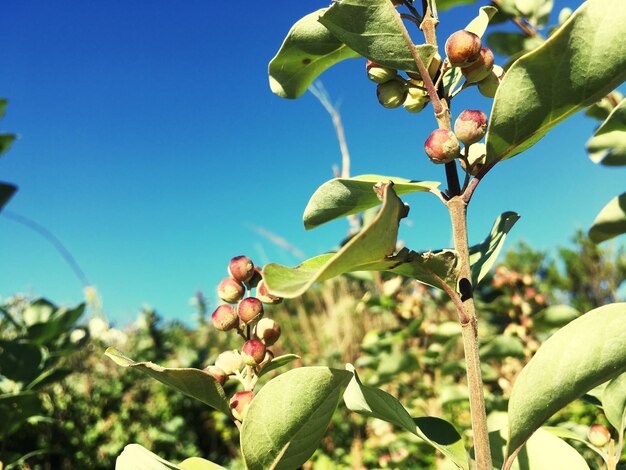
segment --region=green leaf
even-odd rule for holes
[[[623,95],[616,90],[614,90],[609,94],[598,101],[592,105],[585,111],[585,115],[593,118],[597,120],[602,121],[606,120],[611,112],[615,107],[617,103],[621,102]]]
[[[324,434],[344,390],[352,376],[350,372],[322,367],[304,367],[291,370],[275,378],[266,384],[252,401],[245,417],[241,431],[241,448],[246,467],[251,470],[278,469],[295,469],[305,463],[314,452]]]
[[[334,37],[317,19],[328,9],[321,9],[304,17],[293,25],[277,54],[271,61],[269,65],[269,78],[271,91],[284,98],[296,98],[302,95],[317,76],[331,66],[346,59],[359,57],[359,55]]]
[[[215,470],[224,469],[224,467],[207,460],[197,457],[193,457],[186,459],[178,465],[180,469],[187,470]]]
[[[188,368],[165,368],[157,365],[151,362],[136,362],[125,356],[114,348],[110,347],[104,353],[117,364],[123,367],[127,367],[136,368],[159,381],[185,394],[229,415],[230,415],[230,409],[229,404],[222,387],[212,376],[198,369]]]
[[[619,435],[623,435],[626,424],[626,373],[623,373],[609,382],[602,394],[602,406],[605,414],[608,420],[614,428],[618,430]]]
[[[604,122],[596,131],[591,139],[587,142],[587,150],[592,161],[596,163],[608,166],[622,166],[626,165],[626,99],[623,99],[612,111]]]
[[[0,415],[3,419],[0,420],[0,436],[5,437],[17,431],[24,422],[33,417],[41,413],[42,404],[40,396],[35,392],[29,391],[15,394],[8,394],[0,395]]]
[[[472,284],[475,286],[484,278],[497,259],[499,253],[503,246],[508,233],[520,217],[516,212],[505,212],[496,219],[489,235],[484,241],[477,245],[470,247],[470,261],[472,277]]]
[[[601,98],[626,79],[626,56],[623,52],[626,48],[626,11],[621,0],[587,0],[560,29],[541,46],[516,61],[505,75],[495,95],[486,141],[487,147],[487,164],[513,157],[532,146],[552,128],[565,119]]]
[[[334,3],[321,17],[319,21],[338,39],[357,52],[378,64],[396,69],[418,73],[411,51],[404,39],[401,28],[398,23],[398,13],[388,0],[342,0]],[[424,44],[415,46],[426,68],[430,64],[431,58],[438,52],[434,46]]]
[[[380,419],[396,425],[421,438],[435,448],[439,450],[461,468],[468,468],[467,455],[461,437],[451,424],[439,418],[425,417],[413,419],[408,412],[396,398],[382,390],[362,384],[352,365],[347,365],[347,369],[354,374],[343,395],[344,401],[348,409],[359,414]]]
[[[465,5],[475,3],[476,0],[437,0],[437,9],[440,11],[444,11],[454,7],[457,6]]]
[[[549,15],[553,7],[553,0],[515,0],[515,6],[531,25],[538,27],[542,27],[547,23]]]
[[[0,339],[0,375],[4,376],[14,381],[28,383],[35,379],[42,371],[44,364],[44,351],[38,346],[29,342],[17,340],[4,340]]]
[[[497,8],[492,6],[486,6],[480,8],[479,15],[470,22],[464,29],[473,33],[482,38],[487,29],[490,20],[497,13]]]
[[[159,457],[145,448],[138,444],[130,444],[125,447],[123,451],[116,460],[115,470],[180,470],[181,468]]]
[[[521,446],[535,430],[553,414],[567,404],[598,385],[617,376],[626,370],[626,330],[623,326],[626,321],[626,303],[615,303],[595,309],[571,322],[553,335],[545,342],[517,377],[510,398],[508,412],[511,431],[508,447],[511,452]]]
[[[261,377],[269,372],[279,368],[295,360],[300,359],[300,356],[293,354],[287,354],[279,356],[274,358],[266,365],[262,368],[257,377]]]
[[[519,338],[508,335],[498,335],[480,348],[480,358],[484,360],[491,359],[501,359],[507,357],[525,358],[525,354],[524,345]]]
[[[381,202],[374,191],[373,186],[378,183],[386,183],[390,181],[394,183],[394,191],[399,196],[415,192],[427,192],[438,187],[441,183],[426,181],[414,181],[403,178],[377,175],[362,175],[347,179],[339,178],[333,179],[325,183],[317,189],[307,204],[303,216],[305,228],[310,229],[335,219],[362,212],[373,207],[378,206]]]
[[[595,452],[598,452],[599,449],[589,442],[588,441],[586,435],[584,437],[579,435],[573,431],[568,429],[557,427],[544,426],[539,429],[545,431],[547,431],[552,434],[563,439],[567,439],[572,440],[579,442],[583,444]],[[586,428],[585,425],[581,427]]]
[[[579,317],[581,314],[578,310],[568,305],[552,305],[540,311],[533,319],[533,326],[539,330],[544,330],[562,327]]]
[[[0,182],[0,211],[6,205],[13,195],[17,190],[16,186],[9,184]]]
[[[407,208],[397,196],[393,189],[393,183],[389,183],[382,186],[380,190],[383,194],[383,204],[381,209],[374,220],[349,241],[335,254],[322,255],[306,261],[296,268],[289,268],[275,264],[268,264],[263,271],[263,277],[270,292],[281,297],[291,298],[301,295],[314,283],[323,281],[347,272],[369,270],[367,264],[384,261],[388,257],[392,255],[395,249],[399,222],[406,214]]]
[[[5,98],[0,98],[0,119],[3,118],[6,112],[6,110],[8,102]]]
[[[552,433],[540,427],[530,438],[511,467],[511,470],[524,470],[528,469],[537,470],[559,469],[576,470],[589,470],[589,467],[584,459],[574,448]],[[493,464],[499,468],[503,465],[506,442],[506,430],[489,432],[490,447],[492,452]]]
[[[0,156],[9,150],[13,143],[16,139],[16,135],[12,134],[0,134]]]
[[[63,307],[54,310],[50,316],[43,321],[32,323],[28,326],[27,333],[28,338],[36,344],[42,345],[46,345],[60,336],[64,334],[69,333],[84,312],[85,304],[81,304],[71,310]]]
[[[589,231],[589,238],[595,243],[599,243],[613,238],[626,232],[626,192],[612,199],[600,212],[594,221]]]

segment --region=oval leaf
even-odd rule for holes
[[[116,460],[115,470],[180,470],[180,467],[173,464],[161,458],[147,449],[138,444],[130,444],[125,447],[123,451]]]
[[[490,359],[501,359],[507,357],[525,358],[525,354],[524,345],[520,339],[516,337],[508,335],[498,335],[480,348],[480,358],[485,360]]]
[[[407,208],[397,196],[393,189],[393,182],[383,185],[383,206],[373,221],[349,241],[335,254],[322,255],[311,259],[294,268],[289,268],[275,264],[268,264],[263,271],[263,276],[269,291],[280,297],[291,298],[301,295],[314,283],[328,279],[350,271],[368,270],[361,267],[370,263],[379,262],[392,255],[396,245],[399,221],[407,212]],[[369,190],[374,191],[372,183]]]
[[[269,65],[269,78],[271,91],[284,98],[296,98],[302,95],[319,74],[331,66],[345,59],[360,57],[357,53],[335,38],[317,19],[328,9],[321,9],[304,17],[293,25],[277,54],[271,61]]]
[[[552,305],[540,311],[533,319],[533,326],[539,330],[547,330],[562,327],[579,317],[581,314],[578,310],[568,305]]]
[[[558,123],[601,98],[626,79],[626,18],[626,10],[623,6],[623,0],[588,0],[577,10],[563,26],[540,47],[517,60],[506,74],[495,95],[487,137],[487,163],[512,157],[533,145]]]
[[[136,368],[159,381],[185,394],[229,415],[230,415],[230,409],[229,404],[222,387],[213,377],[199,369],[187,368],[167,368],[159,366],[151,362],[136,362],[125,356],[114,348],[110,347],[104,353],[117,364],[123,367]]]
[[[264,366],[258,374],[258,378],[266,374],[271,371],[279,368],[301,357],[294,354],[286,354],[284,355],[278,356],[272,359],[269,363]]]
[[[498,9],[493,6],[486,6],[479,9],[479,15],[470,22],[464,29],[473,33],[482,38],[488,26],[489,22],[493,16],[497,13]]]
[[[624,373],[609,382],[603,392],[601,401],[604,412],[608,420],[618,432],[619,435],[623,435],[626,424],[626,373]]]
[[[319,20],[335,37],[354,50],[376,63],[392,68],[407,71],[418,72],[410,49],[405,40],[401,29],[396,18],[398,14],[392,4],[386,0],[342,0],[334,3]],[[437,51],[435,47],[430,45],[419,45],[415,47],[427,68]]]
[[[192,457],[187,459],[186,459],[178,465],[180,469],[187,470],[217,470],[221,469],[225,470],[224,467],[202,458],[196,457]]]
[[[587,150],[592,161],[596,163],[608,166],[622,166],[626,165],[626,99],[623,99],[612,111],[607,118],[594,134],[587,144]]]
[[[508,411],[511,433],[509,444],[509,453],[521,446],[535,430],[553,414],[567,404],[598,385],[626,371],[626,303],[616,303],[595,309],[573,321],[557,332],[545,342],[517,377],[511,395]]]
[[[306,206],[303,217],[305,228],[310,229],[337,218],[359,213],[380,204],[380,200],[372,189],[373,185],[379,182],[393,181],[394,185],[394,191],[398,196],[415,192],[426,192],[438,187],[441,183],[426,181],[414,181],[403,178],[377,175],[361,175],[349,179],[337,178],[326,182],[316,190]]]
[[[314,452],[323,436],[344,390],[352,376],[350,372],[322,367],[303,367],[286,372],[268,382],[251,402],[241,430],[241,447],[244,460],[249,470],[282,469],[295,469],[305,463]]]
[[[610,239],[622,234],[626,233],[626,192],[611,200],[600,212],[594,221],[592,226],[589,231],[589,238],[595,243],[599,243]]]

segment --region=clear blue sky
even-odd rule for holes
[[[280,235],[312,257],[330,248],[344,236],[347,225],[342,220],[308,233],[301,224],[302,209],[317,186],[332,176],[331,166],[341,160],[332,124],[323,107],[309,94],[296,101],[281,100],[269,91],[266,67],[293,22],[326,3],[282,1],[265,2],[149,1],[24,0],[5,4],[0,39],[0,95],[10,100],[7,116],[0,123],[0,132],[18,132],[21,138],[0,161],[0,180],[16,183],[21,189],[6,208],[34,220],[52,232],[66,245],[101,295],[108,315],[121,324],[132,320],[145,301],[169,318],[191,319],[188,300],[198,288],[211,296],[232,255],[247,254],[256,260],[295,264],[299,261],[252,230],[257,225]],[[588,227],[604,203],[624,190],[625,170],[600,168],[590,162],[583,148],[597,122],[579,115],[568,120],[527,153],[502,164],[482,183],[470,209],[470,241],[482,240],[498,213],[513,209],[522,215],[509,240],[523,239],[542,249],[566,243],[576,227]],[[423,141],[436,124],[430,111],[414,116],[400,110],[385,110],[376,103],[375,86],[364,77],[364,60],[350,60],[321,76],[332,97],[339,101],[352,157],[353,174],[372,173],[441,180],[442,168],[430,164],[422,152]],[[19,292],[46,296],[60,303],[81,301],[83,288],[61,257],[40,235],[0,215],[0,297]],[[410,196],[412,226],[404,225],[400,236],[415,250],[438,248],[449,244],[449,223],[443,207],[433,196]],[[441,39],[468,23],[477,7],[459,7],[442,14]],[[491,104],[472,90],[458,97],[456,111],[468,107],[489,110]],[[556,1],[555,14],[564,6],[575,6],[579,1]]]

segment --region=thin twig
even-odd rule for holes
[[[421,24],[420,20],[419,20],[412,15],[410,14],[401,13],[400,15],[402,19],[407,20],[413,23],[419,28],[420,24]]]
[[[423,19],[422,14],[421,16],[415,7],[414,7],[411,1],[407,0],[403,0],[403,3],[416,19],[421,23],[422,19]]]

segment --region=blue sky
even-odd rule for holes
[[[24,0],[4,5],[0,42],[0,95],[10,100],[0,131],[19,133],[20,139],[0,161],[0,180],[16,183],[21,189],[6,209],[36,221],[58,236],[99,291],[108,315],[121,324],[132,320],[143,303],[149,303],[168,318],[191,319],[189,299],[198,288],[211,297],[232,255],[247,254],[257,261],[296,264],[298,260],[257,233],[254,226],[270,230],[312,256],[331,248],[342,238],[348,225],[341,220],[307,233],[302,227],[301,213],[314,189],[332,176],[332,165],[341,160],[332,124],[323,107],[308,93],[298,101],[281,100],[269,91],[266,69],[292,23],[325,3],[287,1],[255,2],[164,1],[106,2]],[[470,240],[475,243],[485,236],[498,213],[513,209],[522,215],[509,240],[525,240],[544,250],[567,243],[575,228],[588,227],[603,204],[624,190],[624,170],[598,167],[589,161],[583,148],[597,122],[578,114],[564,123],[530,151],[498,166],[481,185],[470,207]],[[349,60],[326,72],[321,79],[334,100],[339,102],[352,159],[353,174],[372,173],[442,181],[442,168],[428,163],[421,146],[436,123],[429,111],[413,116],[401,110],[384,110],[376,101],[375,86],[364,77],[364,60]],[[0,215],[0,298],[18,292],[46,296],[61,304],[81,301],[83,288],[63,259],[40,235]],[[404,224],[400,236],[414,250],[439,248],[450,243],[448,215],[436,198],[423,194],[409,197],[412,225]],[[463,27],[476,12],[476,6],[455,8],[441,15],[440,39]],[[490,110],[490,102],[471,90],[455,99],[456,111],[470,107]],[[580,2],[556,0],[555,12]]]

